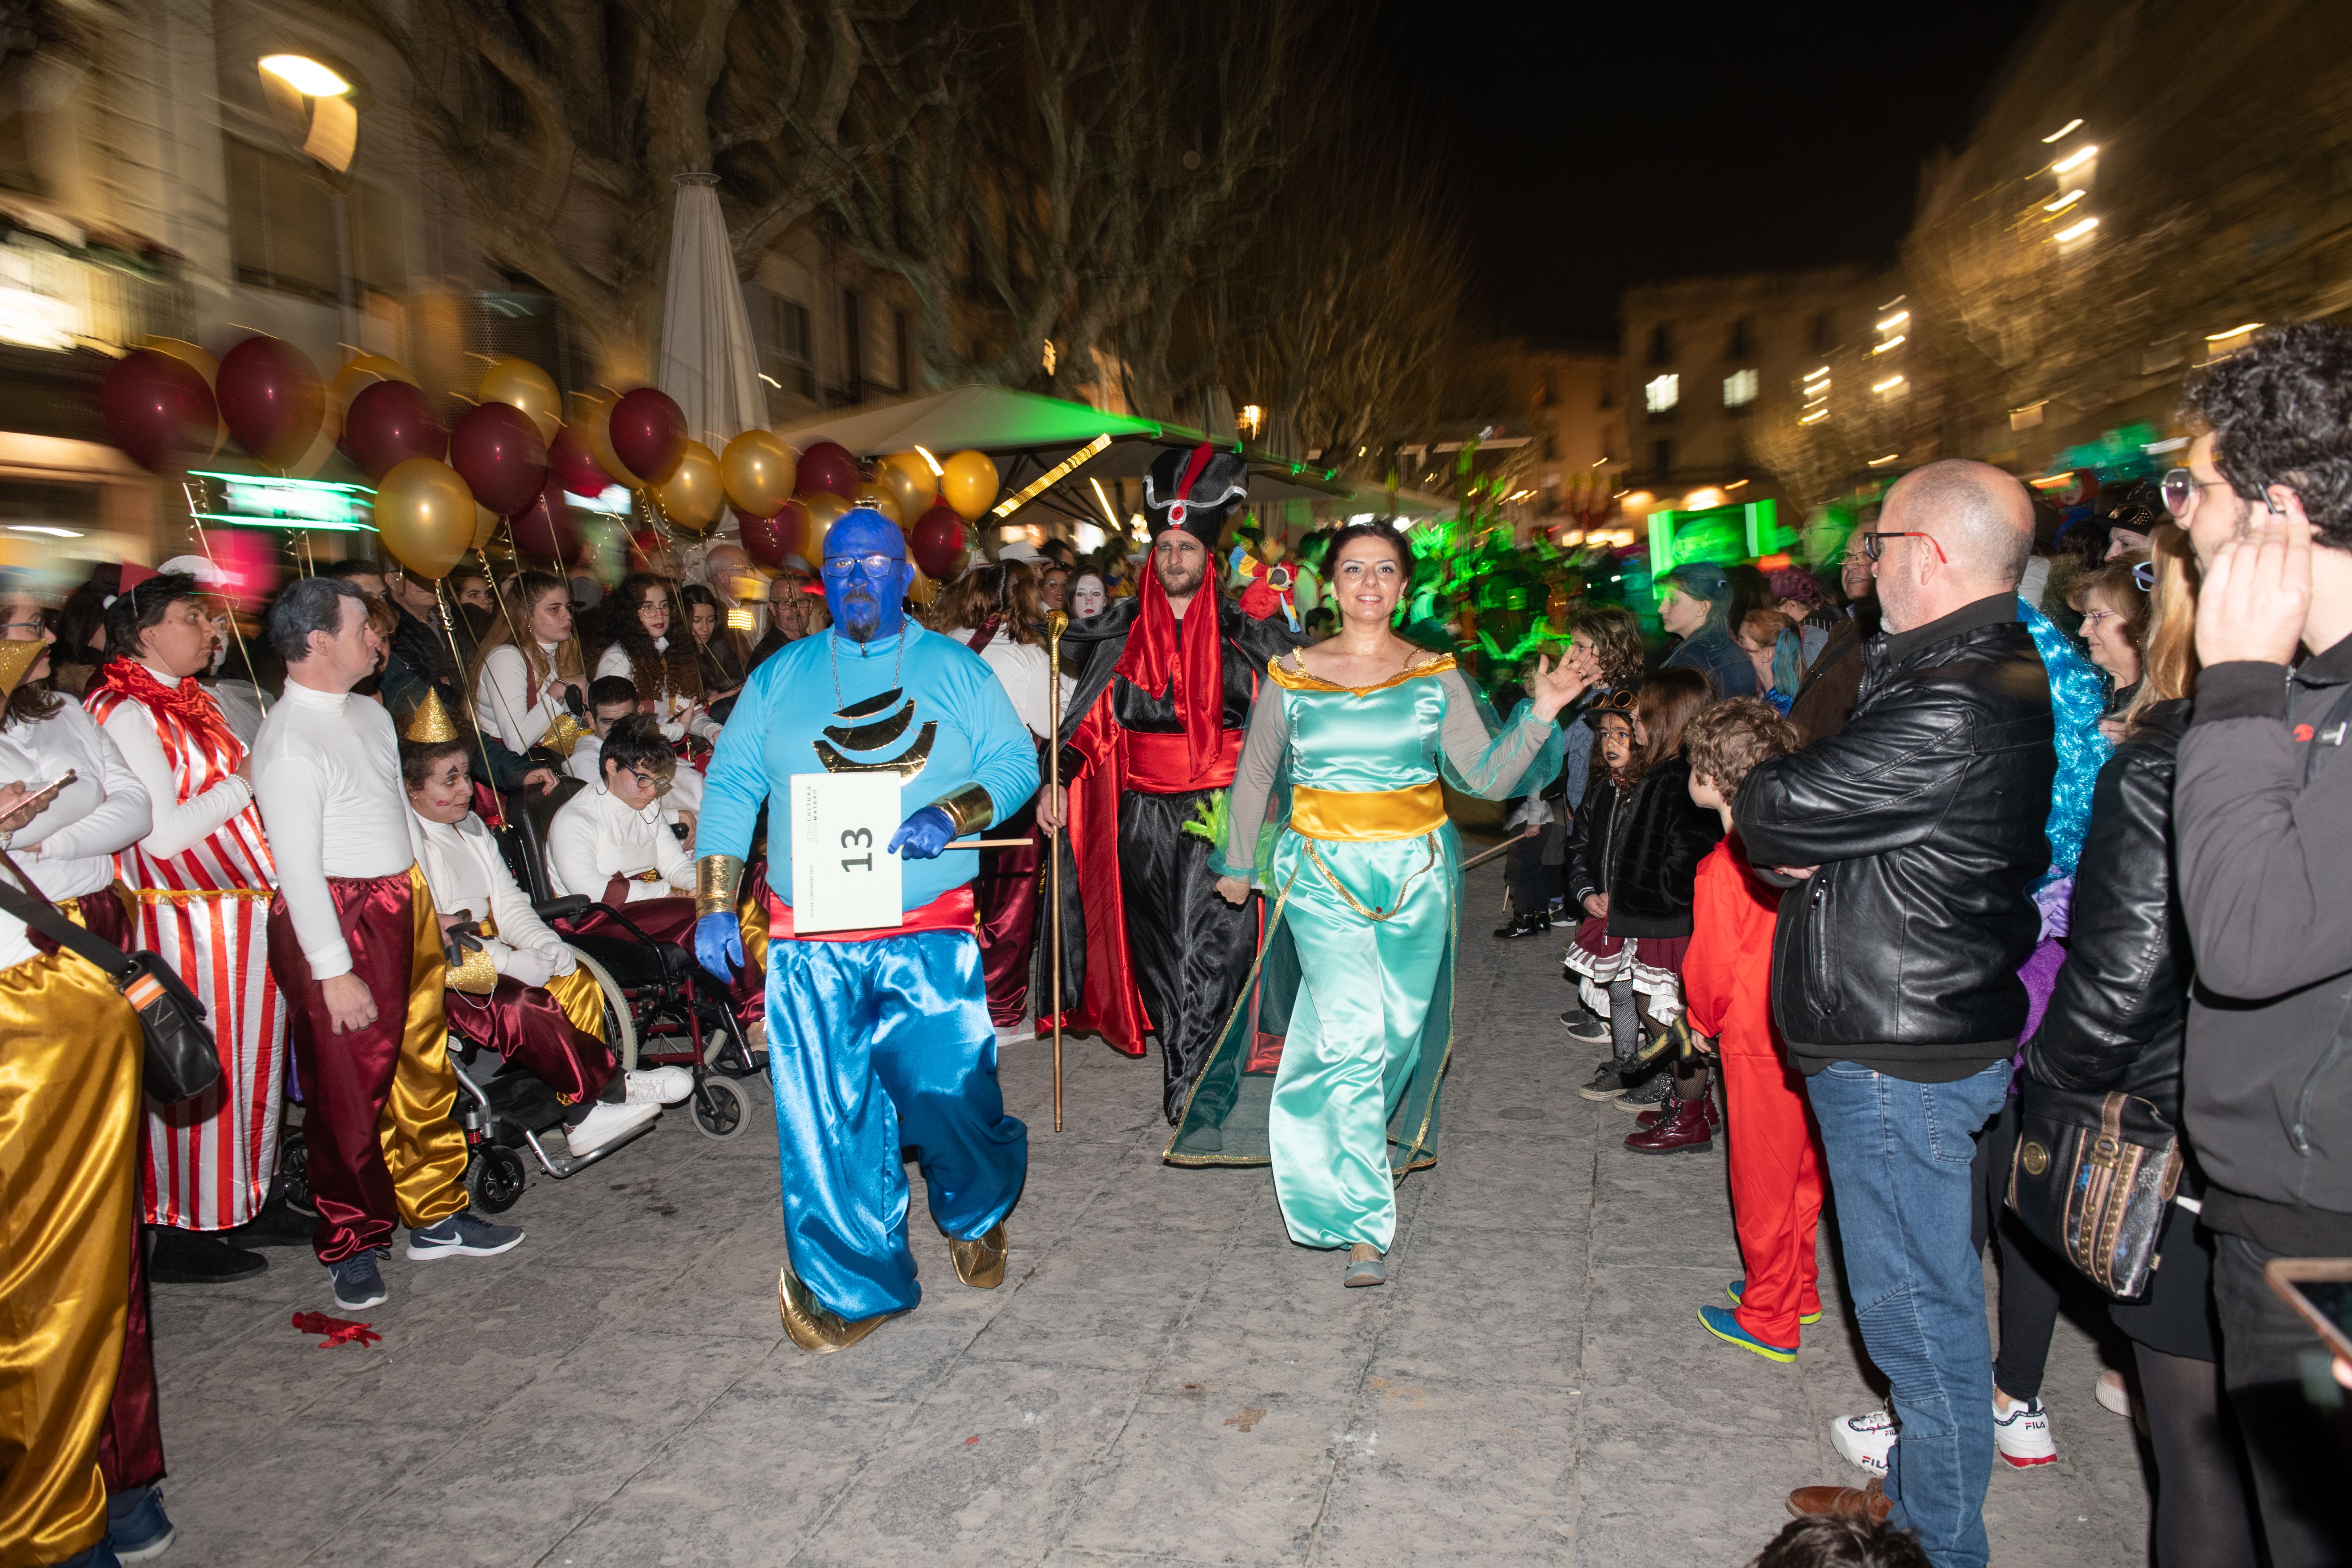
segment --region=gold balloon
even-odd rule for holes
[[[830,493],[820,492],[801,499],[810,519],[805,542],[806,547],[799,552],[811,563],[821,565],[825,537],[832,524],[850,509],[850,501]]]
[[[774,516],[791,498],[796,477],[796,461],[791,447],[767,430],[748,430],[729,442],[720,459],[721,478],[728,499],[747,515],[764,519]]]
[[[856,507],[865,508],[877,511],[903,531],[909,527],[896,499],[879,488],[874,489],[862,490],[853,502]]]
[[[301,479],[314,478],[333,456],[338,448],[340,420],[322,420],[320,429],[304,453],[286,468],[289,477]]]
[[[877,466],[876,479],[896,500],[901,518],[909,520],[918,519],[938,501],[939,478],[919,453],[906,452],[886,456]]]
[[[940,489],[950,507],[968,521],[976,521],[996,503],[1001,481],[994,463],[983,453],[972,449],[955,454],[945,461]]]
[[[476,533],[478,506],[463,479],[449,465],[426,458],[413,458],[399,463],[383,477],[375,494],[373,516],[384,549],[407,570],[420,576],[439,580],[461,560]]]
[[[397,362],[387,357],[365,353],[355,353],[331,382],[327,422],[334,437],[340,437],[351,403],[369,386],[383,381],[399,381],[416,385],[414,375]]]
[[[543,439],[551,440],[562,423],[562,399],[553,379],[531,362],[509,356],[496,362],[484,374],[478,394],[478,402],[504,402],[520,409],[538,426]]]
[[[469,548],[478,552],[484,550],[490,543],[499,521],[498,515],[477,503],[474,531]]]
[[[683,531],[698,534],[715,522],[727,499],[717,455],[699,441],[688,440],[677,469],[667,481],[655,489],[662,508],[672,524]]]
[[[593,457],[613,483],[633,489],[641,483],[622,463],[612,446],[609,423],[613,400],[583,397],[580,413],[573,422],[573,427],[587,443]]]

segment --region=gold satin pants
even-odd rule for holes
[[[575,1029],[606,1044],[604,1006],[604,997],[601,987],[584,967],[578,967],[570,974],[552,977],[544,988]]]
[[[469,1206],[463,1177],[468,1156],[464,1132],[451,1117],[458,1092],[455,1072],[449,1063],[442,973],[445,964],[440,923],[420,866],[409,870],[415,942],[403,1037],[378,1125],[378,1136],[403,1224],[414,1229],[428,1226]]]
[[[33,1568],[62,1561],[95,1545],[106,1531],[106,1496],[97,1456],[122,1351],[138,1204],[136,1166],[143,1039],[137,1016],[103,974],[78,956],[36,956],[0,973],[0,1568]]]

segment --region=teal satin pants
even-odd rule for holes
[[[1276,852],[1276,875],[1289,885],[1284,913],[1297,944],[1302,975],[1271,1101],[1268,1129],[1274,1180],[1288,1232],[1301,1245],[1326,1249],[1367,1243],[1386,1252],[1394,1236],[1395,1209],[1388,1124],[1419,1063],[1425,1023],[1453,929],[1456,876],[1443,832],[1420,838],[1370,843],[1310,841],[1287,833]],[[1394,914],[1377,921],[1353,906]]]

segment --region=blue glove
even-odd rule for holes
[[[902,858],[925,859],[936,858],[956,836],[954,821],[942,807],[934,805],[923,808],[902,823],[886,847],[888,851],[901,854]]]
[[[701,916],[695,926],[694,945],[697,958],[705,969],[723,983],[731,983],[736,972],[746,965],[739,917],[734,911],[717,911]]]

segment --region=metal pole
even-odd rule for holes
[[[1066,817],[1049,845],[1052,917],[1051,938],[1051,992],[1054,1013],[1053,1055],[1054,1123],[1056,1133],[1063,1128],[1063,1011],[1061,839],[1069,826]],[[1052,611],[1047,617],[1049,658],[1049,799],[1059,805],[1061,795],[1058,763],[1061,728],[1059,642],[1069,620],[1066,613]]]

